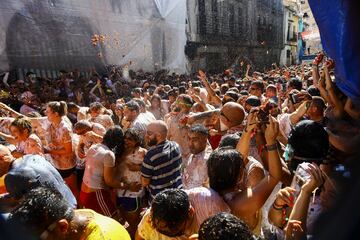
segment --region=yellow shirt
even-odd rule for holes
[[[88,209],[80,209],[76,212],[82,212],[91,216],[92,214],[93,219],[89,222],[83,234],[80,239],[83,240],[131,240],[130,236],[124,227],[114,219],[101,215],[92,210]]]

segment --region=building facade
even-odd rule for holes
[[[284,0],[283,5],[284,3],[284,24],[283,22],[284,30],[284,47],[281,53],[280,65],[288,65],[297,64],[299,61],[299,51],[302,45],[301,38],[299,38],[299,34],[302,29],[302,17],[300,11],[300,3],[296,0]]]
[[[322,46],[321,42],[320,33],[314,17],[311,10],[307,0],[303,0],[299,3],[301,3],[301,11],[303,18],[304,28],[302,34],[301,32],[302,39],[304,42],[304,55],[313,55],[320,51],[322,51]]]
[[[204,69],[211,72],[218,72],[223,70],[232,66],[237,66],[241,60],[252,64],[254,69],[261,70],[269,66],[273,63],[279,63],[282,48],[284,43],[283,34],[283,27],[284,11],[282,0],[258,0],[254,1],[240,0],[187,0],[187,44],[185,48],[185,52],[188,58],[188,71],[193,72],[199,69]]]

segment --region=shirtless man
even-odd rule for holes
[[[188,143],[188,128],[185,123],[184,120],[185,119],[189,116],[191,107],[192,107],[193,103],[193,102],[190,96],[185,94],[181,94],[177,99],[175,103],[176,103],[178,108],[179,108],[180,112],[176,115],[171,116],[171,119],[168,120],[168,128],[169,130],[168,135],[168,139],[172,141],[174,141],[178,143],[180,147],[183,160],[189,159],[188,158],[190,154],[190,151]]]

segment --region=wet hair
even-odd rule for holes
[[[260,100],[257,96],[251,95],[245,100],[245,104],[247,104],[253,107],[259,107],[261,105],[261,101]]]
[[[223,84],[220,86],[220,90],[221,94],[225,94],[229,89],[229,88],[228,84]]]
[[[264,84],[261,80],[258,80],[254,81],[250,84],[255,86],[260,90],[261,90],[262,93],[264,90]]]
[[[95,102],[91,103],[89,107],[89,111],[91,111],[95,110],[95,111],[103,109],[105,107],[99,102]]]
[[[267,90],[271,91],[269,92],[277,93],[277,89],[275,85],[271,84],[267,86],[266,89]]]
[[[22,133],[24,130],[28,130],[28,133],[31,134],[32,132],[32,126],[30,120],[28,118],[21,116],[20,116],[15,119],[14,119],[10,125],[10,126],[14,126],[17,127]]]
[[[68,111],[71,111],[76,109],[80,107],[75,103],[73,102],[69,102],[68,104],[67,102]]]
[[[140,111],[140,107],[138,103],[134,100],[132,100],[128,102],[125,104],[125,107],[132,111],[136,111],[138,114]]]
[[[122,130],[119,126],[114,126],[106,131],[105,136],[104,134],[102,143],[114,152],[116,156],[120,156],[122,153],[124,149],[124,134]]]
[[[190,207],[190,203],[187,194],[183,190],[177,189],[166,189],[156,195],[152,202],[151,207],[152,212],[151,217],[152,222],[155,223],[161,221],[165,222],[167,228],[176,230],[178,226],[187,220]]]
[[[30,118],[38,118],[43,116],[39,113],[35,111],[33,111],[26,114],[26,116]]]
[[[168,92],[168,96],[172,96],[176,98],[178,95],[176,91],[176,89],[172,89]]]
[[[223,212],[215,215],[205,220],[200,226],[198,239],[201,240],[249,240],[253,239],[253,235],[248,226],[241,220],[235,216],[229,213]]]
[[[239,98],[239,94],[233,91],[227,91],[225,94],[225,96],[228,96],[232,98],[233,100],[234,98],[235,103],[238,99]]]
[[[193,105],[193,101],[191,97],[189,95],[185,94],[182,94],[178,96],[181,97],[183,101],[187,106],[191,107]]]
[[[236,149],[237,144],[240,139],[240,135],[236,133],[234,134],[229,134],[225,136],[222,138],[218,147],[219,149],[222,148],[227,148]]]
[[[321,124],[310,120],[303,120],[296,125],[292,130],[289,135],[288,142],[292,150],[291,169],[296,170],[297,165],[305,161],[310,162],[315,162],[321,164],[323,160],[326,156],[328,152],[329,148],[329,138],[327,133],[324,129]]]
[[[288,83],[288,86],[299,91],[303,90],[302,89],[302,83],[300,79],[296,78],[291,78]]]
[[[16,224],[20,227],[24,227],[28,231],[36,236],[38,236],[49,227],[53,223],[62,219],[65,219],[70,222],[74,217],[74,211],[71,206],[56,189],[49,188],[45,187],[38,187],[28,191],[22,200],[19,204],[11,213],[8,220],[8,224]]]
[[[134,101],[138,104],[140,108],[145,108],[146,106],[145,102],[141,99],[137,98],[134,98],[133,101]]]
[[[248,91],[244,90],[242,90],[241,92],[240,90],[240,95],[244,95],[245,96],[249,95]]]
[[[92,129],[92,124],[87,120],[81,120],[77,122],[74,126],[74,132],[79,135],[80,135],[84,134]]]
[[[136,142],[136,146],[140,146],[143,142],[143,140],[141,134],[138,129],[131,127],[133,128],[129,128],[125,131],[124,135],[125,139],[127,135],[130,139],[135,141]]]
[[[239,177],[240,169],[243,164],[243,159],[241,155],[237,150],[229,148],[221,148],[211,153],[207,162],[207,166],[210,183],[211,188],[218,192],[228,189],[235,186]]]
[[[134,88],[132,91],[132,93],[135,93],[142,94],[142,89],[140,88]]]
[[[239,94],[239,89],[235,87],[230,88],[228,91],[229,93],[231,91],[236,93]]]
[[[318,113],[323,113],[323,112],[326,107],[326,106],[325,102],[323,98],[318,96],[313,96],[312,99],[312,104],[317,107],[318,111]]]
[[[66,102],[62,101],[51,101],[53,102],[49,102],[47,105],[52,111],[59,114],[59,116],[65,116],[67,113],[67,106]]]
[[[209,132],[207,128],[202,124],[194,124],[194,126],[193,124],[189,130],[189,133],[198,133],[202,135],[207,136],[209,135]]]
[[[313,85],[312,84],[309,88],[308,86],[307,92],[312,96],[321,96],[320,91],[318,88]]]
[[[179,94],[185,94],[186,93],[186,89],[185,86],[179,86]]]
[[[150,102],[151,104],[153,100],[158,100],[161,107],[161,103],[162,104],[160,95],[156,94],[152,94],[154,95],[152,96]]]

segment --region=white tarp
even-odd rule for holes
[[[64,0],[1,0],[0,11],[0,71],[11,69],[33,69],[54,70],[74,68],[87,69],[94,66],[99,67],[114,64],[119,65],[131,62],[130,68],[135,70],[140,69],[151,71],[157,68],[167,69],[182,73],[186,71],[186,60],[184,49],[186,42],[185,26],[186,16],[186,0]]]

